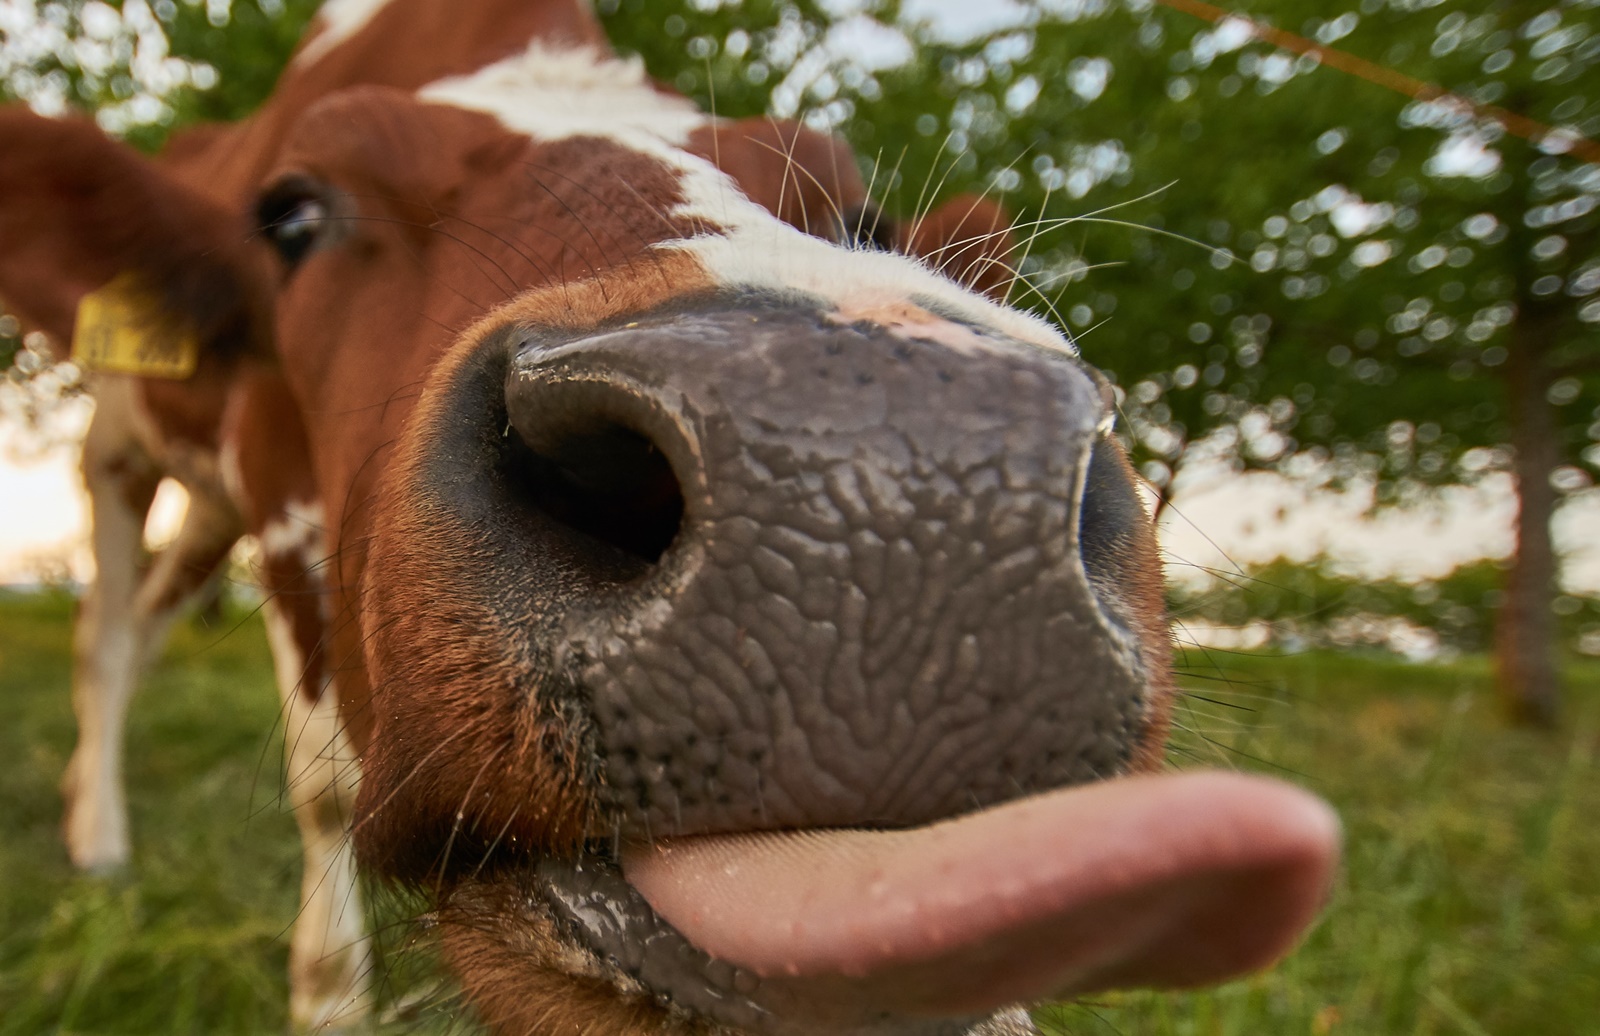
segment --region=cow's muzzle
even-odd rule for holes
[[[628,837],[800,827],[920,824],[1043,790],[1126,773],[1152,725],[1151,675],[1166,657],[1149,658],[1139,630],[1162,624],[1159,611],[1143,614],[1155,558],[1136,556],[1134,527],[1146,521],[1108,431],[1110,413],[1103,379],[1073,357],[949,323],[928,339],[868,323],[846,323],[808,306],[745,300],[737,307],[665,314],[570,341],[534,333],[515,347],[505,389],[523,501],[596,542],[597,566],[631,573],[615,590],[568,612],[553,645],[556,665],[580,688],[592,711],[611,821]]]

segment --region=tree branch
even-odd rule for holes
[[[1443,102],[1477,117],[1496,120],[1509,132],[1536,145],[1556,133],[1554,127],[1497,105],[1476,101],[1339,49],[1314,42],[1300,35],[1273,27],[1236,11],[1226,10],[1201,0],[1156,0],[1162,5],[1213,23],[1234,19],[1246,23],[1257,38],[1293,53],[1312,56],[1325,65],[1416,100]],[[1600,143],[1566,129],[1564,135],[1571,151],[1587,162],[1600,162]]]

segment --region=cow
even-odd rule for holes
[[[1233,774],[1159,773],[1174,692],[1157,550],[1132,474],[1112,432],[1113,393],[1056,328],[1001,302],[1007,239],[995,206],[973,198],[903,225],[879,223],[844,145],[795,123],[714,120],[613,54],[583,0],[457,6],[438,0],[348,0],[329,5],[263,111],[172,167],[138,157],[85,125],[1,111],[0,291],[44,330],[64,336],[106,290],[149,318],[146,333],[197,353],[189,377],[128,382],[131,407],[159,438],[211,449],[227,504],[264,547],[274,657],[285,696],[289,786],[307,839],[307,909],[295,933],[294,1020],[306,1028],[352,1024],[370,1009],[360,911],[311,887],[354,893],[353,865],[432,896],[431,924],[477,1015],[496,1033],[1032,1033],[1019,1004],[1120,986],[1205,984],[1261,967],[1285,953],[1319,909],[1338,853],[1337,821],[1319,799],[1275,782]]]

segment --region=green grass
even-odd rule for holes
[[[1265,975],[1202,994],[1109,996],[1044,1013],[1047,1028],[1072,1035],[1273,1036],[1280,1034],[1600,1034],[1600,664],[1571,667],[1567,724],[1557,735],[1509,730],[1498,723],[1483,661],[1419,667],[1368,657],[1305,655],[1285,658],[1217,654],[1189,658],[1191,697],[1180,718],[1174,758],[1184,765],[1222,765],[1282,774],[1329,797],[1347,826],[1348,863],[1326,918],[1296,955]],[[297,900],[298,854],[293,824],[278,800],[277,706],[260,624],[248,620],[236,630],[183,627],[134,704],[127,770],[136,838],[134,871],[123,880],[99,881],[72,875],[58,837],[58,780],[73,738],[67,687],[70,602],[61,597],[0,597],[0,816],[0,1034],[281,1034],[285,1025],[286,934]]]
[[[70,600],[59,597],[7,597],[0,611],[0,754],[9,762],[0,778],[0,813],[5,819],[0,858],[0,1033],[153,1033],[274,1032],[285,1026],[283,930],[297,907],[295,825],[276,802],[279,765],[268,739],[278,713],[263,636],[253,626],[233,636],[183,627],[137,700],[129,721],[128,780],[137,851],[130,879],[101,881],[74,876],[59,838],[60,799],[57,784],[74,740],[68,692]]]
[[[1299,951],[1270,973],[1213,991],[1180,995],[1128,994],[1048,1012],[1047,1023],[1061,1033],[1214,1036],[1341,1033],[1494,1036],[1600,1034],[1600,664],[1582,662],[1568,669],[1569,711],[1562,733],[1510,730],[1499,722],[1485,659],[1422,667],[1382,658],[1325,654],[1278,657],[1190,653],[1186,687],[1221,704],[1191,698],[1181,717],[1174,759],[1281,774],[1329,798],[1343,816],[1347,843],[1344,873],[1324,919]]]
[[[264,633],[258,620],[241,614],[212,630],[180,625],[163,661],[149,675],[130,714],[126,772],[134,840],[134,864],[127,876],[102,881],[73,873],[59,837],[59,780],[73,743],[74,727],[68,693],[71,600],[61,596],[0,595],[0,757],[8,763],[0,773],[0,1036],[47,1034],[277,1034],[287,1030],[287,931],[298,905],[300,856],[295,825],[281,797],[281,740],[275,736],[278,708]]]

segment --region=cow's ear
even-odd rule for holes
[[[1005,207],[990,199],[974,195],[960,194],[916,219],[894,220],[870,205],[849,215],[856,244],[918,256],[952,279],[997,299],[1003,299],[1017,276],[1010,262],[1017,244],[1011,229],[1014,221]]]
[[[21,107],[0,107],[0,264],[0,296],[25,322],[64,343],[71,340],[79,308],[87,294],[115,293],[114,305],[138,313],[150,324],[149,333],[191,339],[203,350],[243,350],[258,344],[267,283],[259,247],[249,242],[247,220],[181,178],[178,172],[112,139],[84,119],[45,119]]]

